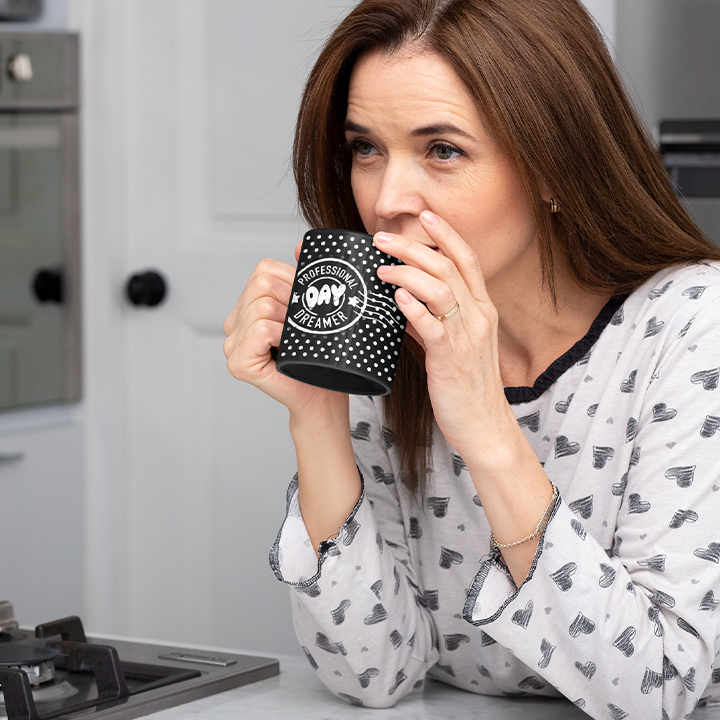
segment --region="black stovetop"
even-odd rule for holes
[[[0,631],[0,703],[4,695],[5,703],[0,705],[0,717],[12,720],[48,720],[52,718],[112,718],[116,720],[128,720],[276,675],[280,672],[276,659],[219,651],[208,651],[135,641],[92,637],[86,638],[79,618],[71,617],[38,626],[35,630],[7,627]]]

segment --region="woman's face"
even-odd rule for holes
[[[367,233],[385,231],[405,235],[429,245],[433,244],[420,225],[419,216],[423,210],[431,210],[450,224],[478,255],[489,290],[539,277],[539,262],[535,239],[535,224],[521,183],[510,162],[489,136],[469,94],[452,69],[434,53],[400,53],[389,58],[375,50],[359,58],[351,76],[345,130],[346,140],[352,148],[353,160],[351,178],[354,197]]]

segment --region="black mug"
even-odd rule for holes
[[[277,370],[288,377],[316,386],[344,393],[363,395],[385,395],[390,393],[407,321],[393,300],[397,286],[382,281],[376,276],[379,265],[402,264],[398,260],[375,248],[371,235],[339,229],[314,229],[305,233],[277,356]]]

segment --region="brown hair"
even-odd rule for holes
[[[310,225],[365,231],[351,190],[351,156],[343,147],[349,80],[355,61],[364,52],[377,49],[389,55],[407,46],[437,54],[455,71],[475,101],[488,130],[511,161],[523,184],[534,216],[544,283],[555,299],[554,262],[562,262],[580,285],[594,292],[629,293],[658,271],[671,265],[707,259],[720,260],[720,250],[693,224],[677,199],[659,155],[627,97],[597,27],[578,0],[363,0],[345,17],[328,40],[306,82],[296,127],[292,160],[300,210]],[[392,393],[385,400],[385,416],[399,450],[406,483],[413,491],[424,484],[433,419],[422,354],[416,343],[405,340]],[[554,216],[539,192],[544,183],[562,210]]]

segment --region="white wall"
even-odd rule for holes
[[[616,24],[617,20],[617,0],[582,0],[584,4],[593,15],[603,33],[612,55],[615,57],[615,49],[617,30]]]

